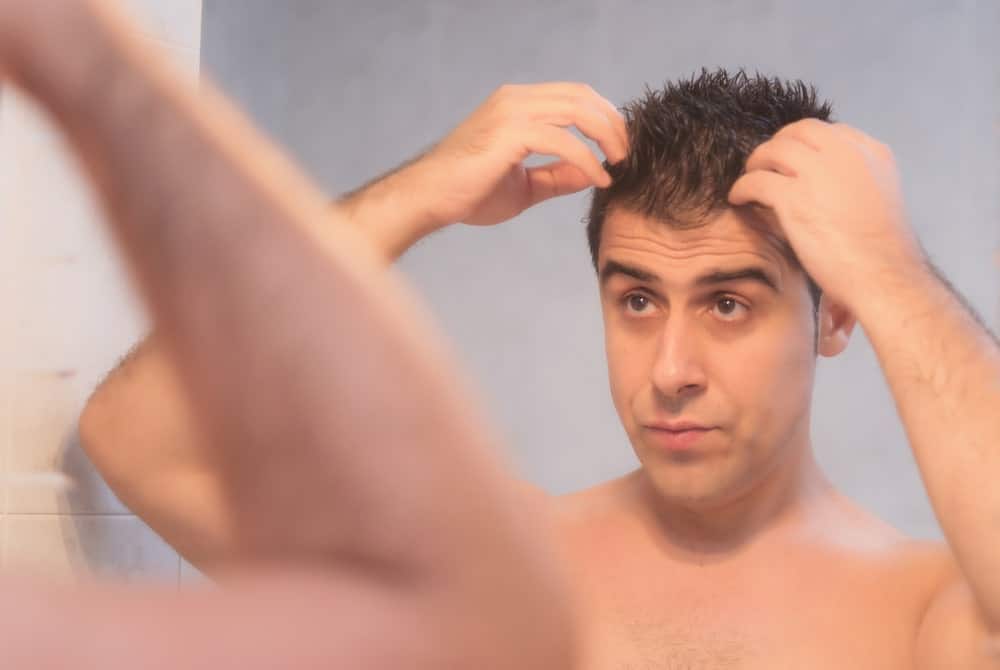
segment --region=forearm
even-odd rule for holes
[[[881,292],[859,315],[884,370],[933,505],[947,539],[990,624],[1000,627],[1000,524],[1000,424],[1000,350],[997,343],[945,283],[928,268],[918,268],[909,274],[910,279]]]
[[[437,347],[423,315],[407,305],[395,280],[381,270],[379,259],[363,238],[345,226],[329,226],[326,202],[286,161],[252,132],[244,120],[210,93],[200,102],[122,30],[86,16],[57,46],[46,40],[35,45],[17,80],[46,106],[66,132],[94,177],[118,238],[220,460],[239,525],[244,555],[352,559],[426,566],[448,546],[492,548],[500,557],[517,545],[515,525],[503,513],[505,494],[493,472],[492,439],[469,402],[446,354]],[[442,516],[442,507],[451,500],[464,501]]]
[[[427,203],[428,195],[442,190],[440,185],[435,185],[421,166],[419,156],[390,172],[343,196],[336,204],[358,229],[362,231],[388,262],[393,262],[420,239],[451,222],[441,222],[433,213]]]

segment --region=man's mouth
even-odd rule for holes
[[[705,435],[716,429],[712,426],[690,421],[672,421],[670,422],[655,422],[643,425],[647,440],[653,445],[668,451],[677,451],[695,448],[703,439]]]

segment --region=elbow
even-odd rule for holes
[[[77,428],[80,444],[85,453],[93,459],[94,454],[99,452],[99,446],[102,442],[102,426],[104,418],[98,391],[91,396],[84,407],[78,419]]]
[[[98,389],[89,399],[78,418],[77,431],[80,446],[91,462],[101,475],[114,489],[114,474],[112,452],[110,445],[110,431],[113,421],[105,399],[102,395],[102,391]]]

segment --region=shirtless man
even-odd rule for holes
[[[603,311],[613,401],[642,467],[626,477],[562,498],[538,497],[538,511],[549,516],[575,585],[584,633],[581,668],[591,670],[664,668],[861,669],[998,668],[989,640],[1000,625],[1000,442],[1000,354],[995,341],[930,267],[907,223],[890,150],[853,128],[824,121],[830,112],[804,87],[721,73],[706,73],[633,102],[624,119],[588,87],[566,83],[503,87],[428,154],[349,196],[333,210],[348,210],[390,262],[418,239],[450,223],[498,224],[543,199],[596,185],[589,226]],[[80,423],[86,449],[121,498],[188,558],[210,570],[229,555],[236,522],[227,510],[207,448],[211,440],[195,428],[156,333],[96,393]],[[910,540],[834,491],[813,460],[808,429],[816,355],[835,356],[846,346],[856,318],[866,331],[884,369],[949,546]],[[606,168],[564,128],[572,124],[597,141],[612,167]],[[531,152],[559,157],[553,165],[525,169],[522,162]]]
[[[176,394],[198,409],[190,419],[209,437],[213,483],[229,520],[225,560],[217,562],[233,585],[224,592],[194,593],[88,587],[70,591],[9,581],[0,584],[0,668],[274,669],[335,668],[571,668],[573,651],[571,610],[550,543],[519,487],[501,471],[494,437],[425,317],[342,212],[329,213],[324,197],[211,91],[196,94],[112,7],[98,0],[0,0],[0,73],[43,105],[63,131],[94,182],[162,339],[161,355],[177,367]],[[331,513],[320,519],[312,511],[332,506]]]

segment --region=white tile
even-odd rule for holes
[[[61,509],[61,494],[47,483],[26,479],[19,481],[16,477],[57,471],[72,435],[73,426],[80,411],[79,393],[73,388],[73,379],[65,373],[8,372],[12,381],[13,396],[10,406],[7,464],[9,477],[7,509],[22,513],[57,512],[69,510]]]
[[[135,338],[118,326],[121,321],[130,326],[143,320],[94,196],[54,132],[28,103],[15,99],[8,101],[2,137],[3,153],[0,157],[0,214],[4,223],[0,230],[0,278],[4,308],[11,316],[6,327],[0,362],[22,369],[56,370],[79,367],[80,360],[87,360],[90,349],[82,349],[81,326],[91,323],[90,334],[96,326]]]
[[[138,23],[139,28],[142,33],[167,43],[189,49],[197,49],[200,44],[201,34],[202,4],[201,0],[127,0],[122,4]]]
[[[10,367],[20,370],[74,371],[83,386],[96,383],[111,366],[118,361],[147,330],[149,321],[136,293],[117,259],[108,250],[107,255],[93,253],[69,262],[38,261],[29,266],[26,262],[17,284],[24,288],[13,301],[12,333],[9,337]]]
[[[14,396],[10,406],[10,443],[7,450],[7,468],[10,478],[7,484],[7,512],[20,514],[97,513],[126,513],[126,509],[110,491],[80,448],[76,425],[86,394],[78,379],[68,373],[34,372],[12,372]],[[57,487],[52,480],[31,479],[19,481],[14,477],[19,474],[39,475],[43,473],[59,473],[68,477],[73,485],[68,489]]]
[[[80,280],[83,273],[70,266],[43,267],[40,263],[29,265],[26,261],[15,286],[19,294],[9,307],[12,311],[8,326],[11,330],[9,368],[14,371],[41,370],[69,375],[77,373],[79,363],[85,356],[76,326],[89,320],[88,312],[89,304],[96,301],[97,296],[88,296]]]
[[[34,574],[62,581],[73,581],[87,576],[112,577],[129,581],[150,580],[177,584],[179,567],[177,554],[137,518],[129,516],[67,515],[7,515],[7,543],[3,566],[6,571]]]

